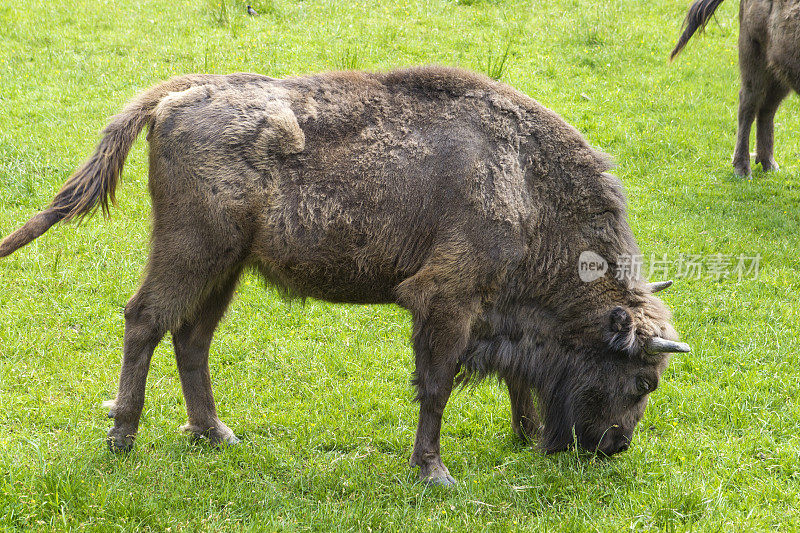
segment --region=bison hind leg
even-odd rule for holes
[[[205,406],[195,411],[202,413],[195,418],[203,424],[216,417],[207,366],[208,349],[216,324],[226,309],[241,270],[238,259],[241,255],[233,246],[222,248],[196,239],[198,235],[209,235],[210,232],[175,232],[155,231],[146,276],[137,292],[126,305],[124,349],[118,392],[110,412],[115,422],[107,437],[109,449],[116,452],[127,451],[133,447],[145,399],[145,386],[153,351],[168,330],[176,337],[176,352],[181,381],[190,385],[184,388],[184,395],[188,397],[187,406]],[[229,429],[220,423],[211,434],[215,437],[219,434],[230,443],[234,438]],[[197,425],[190,412],[190,424]]]
[[[214,332],[229,304],[241,271],[239,268],[224,278],[201,302],[196,313],[172,332],[178,369],[188,417],[188,423],[182,426],[181,430],[190,434],[196,439],[206,439],[214,445],[235,444],[239,442],[233,431],[218,418],[214,400],[208,363],[210,346]]]
[[[102,402],[100,407],[104,409],[109,409],[108,417],[113,419],[115,415],[114,416],[116,405],[116,399],[109,399],[111,400],[106,400]]]

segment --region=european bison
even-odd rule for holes
[[[187,431],[215,442],[237,443],[234,433],[217,418],[208,367],[209,346],[243,269],[252,268],[290,295],[356,303],[395,303],[411,311],[416,369],[413,380],[421,410],[411,461],[425,483],[454,484],[439,454],[442,413],[455,384],[494,373],[508,384],[514,430],[525,439],[535,436],[542,420],[541,447],[551,453],[574,444],[609,455],[625,449],[672,352],[688,351],[671,326],[668,309],[652,293],[660,288],[633,277],[606,275],[588,284],[579,280],[578,257],[588,249],[608,260],[640,254],[626,219],[626,205],[620,182],[607,173],[609,162],[553,112],[508,86],[456,69],[427,66],[384,73],[338,72],[278,80],[255,74],[191,75],[173,78],[142,93],[110,121],[93,156],[69,179],[50,205],[0,244],[0,256],[5,256],[44,233],[52,224],[85,216],[99,205],[107,213],[126,154],[140,131],[149,124],[149,184],[153,210],[152,244],[145,279],[125,308],[124,353],[118,394],[111,406],[115,421],[107,440],[112,451],[132,447],[144,401],[145,382],[153,349],[167,331],[172,333],[188,418]]]
[[[739,13],[740,31],[738,44],[741,85],[739,96],[737,139],[733,159],[734,172],[738,177],[749,178],[751,174],[749,144],[750,132],[753,121],[757,119],[756,138],[756,163],[760,163],[764,171],[777,170],[778,166],[773,157],[774,131],[774,116],[780,104],[792,89],[800,92],[800,4],[795,0],[741,0]],[[697,0],[689,9],[684,24],[685,28],[670,56],[672,60],[683,48],[696,31],[703,28],[723,0]]]

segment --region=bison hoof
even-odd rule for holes
[[[427,463],[423,463],[412,458],[411,463],[412,466],[419,466],[419,480],[428,486],[443,486],[447,487],[455,485],[456,481],[450,474],[447,468],[443,463],[439,457]]]
[[[209,443],[215,446],[237,445],[240,441],[235,435],[224,423],[217,421],[212,427],[206,428],[188,423],[180,427],[180,430],[190,434],[193,439],[198,440],[207,439]]]
[[[424,478],[419,479],[428,486],[437,486],[448,487],[456,485],[456,481],[449,473],[444,475]]]
[[[749,164],[744,165],[734,164],[734,174],[736,178],[743,179],[750,179],[752,176],[751,169]]]
[[[768,159],[762,160],[761,159],[757,160],[757,163],[760,163],[763,171],[768,172],[779,171],[779,166],[773,157]]]
[[[134,447],[135,433],[114,427],[109,432],[107,438],[107,443],[110,451],[116,453],[125,453],[130,451]]]

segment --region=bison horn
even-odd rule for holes
[[[660,337],[653,337],[648,340],[644,348],[646,352],[651,354],[660,353],[687,353],[691,351],[689,345],[685,343],[667,340]]]
[[[669,287],[674,283],[671,279],[666,281],[650,283],[650,289],[652,293],[656,293]]]

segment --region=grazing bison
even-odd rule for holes
[[[454,483],[439,454],[442,413],[455,385],[493,373],[508,383],[514,430],[524,438],[534,437],[542,422],[541,447],[551,453],[574,444],[609,455],[625,449],[672,352],[689,351],[677,338],[666,307],[652,293],[664,286],[607,274],[588,284],[579,280],[578,258],[585,249],[610,260],[639,253],[628,224],[622,188],[604,156],[589,147],[581,135],[552,112],[512,88],[457,69],[430,67],[381,73],[341,72],[279,80],[253,74],[181,76],[146,90],[109,122],[97,149],[44,210],[0,243],[0,256],[8,255],[58,222],[83,217],[99,205],[107,213],[125,157],[139,132],[149,124],[149,183],[153,212],[152,244],[145,279],[125,308],[124,352],[118,395],[110,405],[114,423],[107,440],[112,451],[132,447],[143,406],[146,375],[154,348],[167,331],[172,334],[188,418],[187,431],[215,442],[236,443],[235,434],[216,416],[208,365],[209,346],[243,269],[252,268],[288,294],[339,302],[399,304],[411,312],[416,369],[413,380],[421,410],[411,461],[426,483]]]
[[[773,157],[774,131],[774,116],[780,104],[792,89],[800,92],[800,4],[795,0],[741,0],[739,14],[740,26],[739,45],[739,63],[741,82],[739,97],[737,138],[733,159],[735,174],[743,179],[751,176],[749,144],[750,132],[753,121],[757,119],[756,138],[756,163],[760,163],[764,171],[777,170],[778,166]],[[685,28],[670,56],[674,58],[684,47],[695,32],[703,28],[723,0],[697,0],[689,9],[684,24]]]

